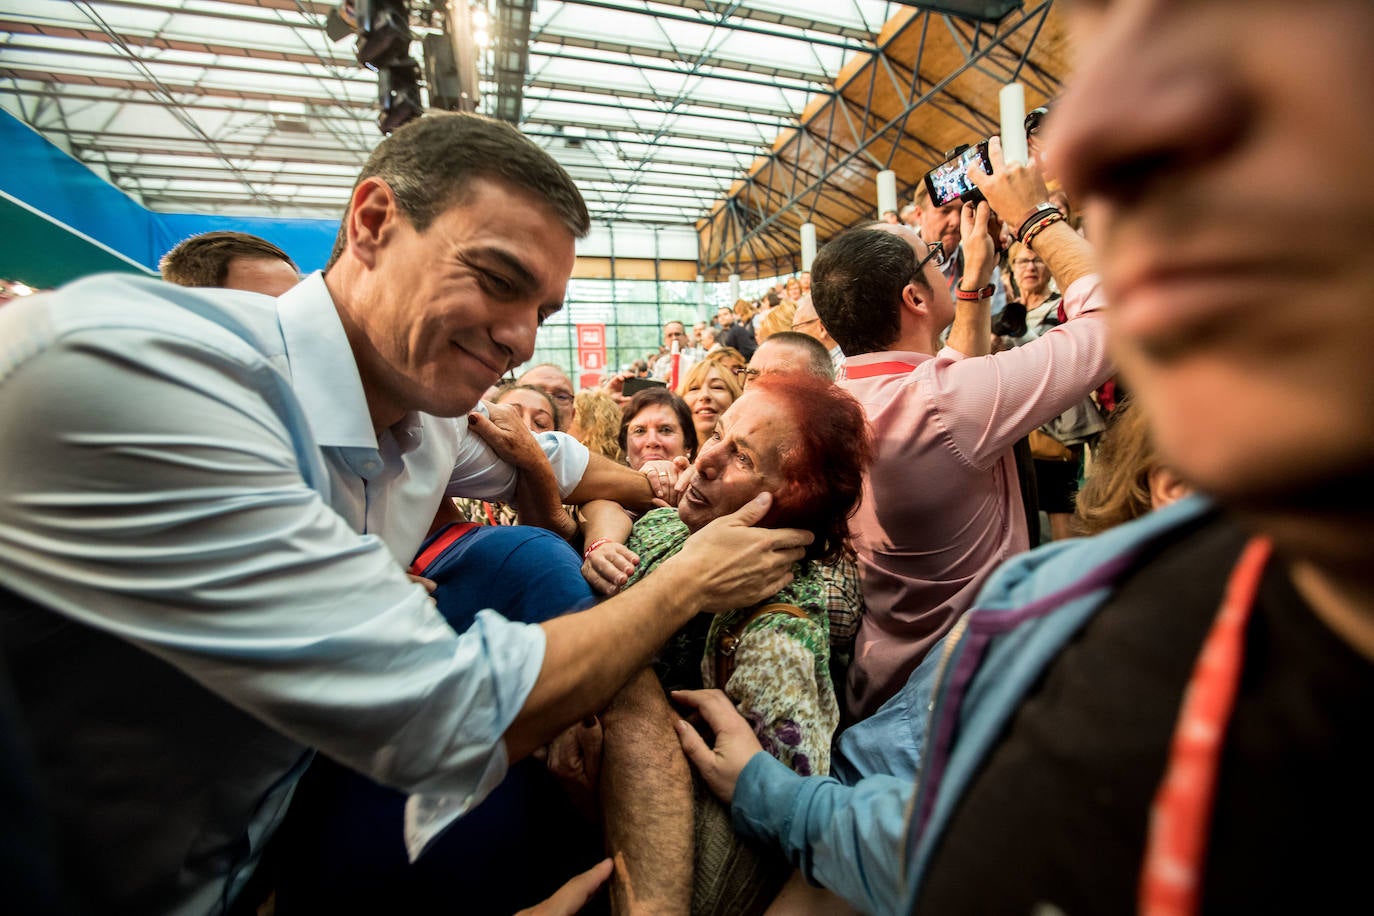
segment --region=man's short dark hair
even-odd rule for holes
[[[298,272],[298,267],[284,251],[265,239],[246,233],[231,231],[214,231],[193,236],[182,241],[165,254],[159,262],[159,269],[163,279],[179,286],[203,288],[223,288],[230,264],[236,258],[259,259],[278,258]]]
[[[770,335],[760,346],[786,345],[802,351],[806,362],[802,369],[821,378],[833,381],[835,376],[834,363],[827,348],[815,338],[803,333],[792,331],[782,331]]]
[[[461,113],[433,113],[411,122],[378,144],[353,185],[371,177],[381,178],[393,190],[399,211],[422,233],[441,213],[462,202],[464,194],[474,177],[503,181],[546,201],[575,238],[584,238],[590,229],[590,218],[583,199],[571,177],[551,156],[510,124],[477,115]],[[328,266],[333,266],[347,245],[347,216],[344,216]]]
[[[914,280],[927,287],[924,277],[918,274],[916,253],[906,239],[895,233],[862,227],[844,233],[828,243],[819,251],[812,266],[812,302],[826,329],[846,355],[851,356],[888,349],[900,336],[900,314],[903,287]]]

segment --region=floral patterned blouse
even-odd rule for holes
[[[675,635],[660,655],[655,667],[668,689],[691,686],[721,687],[754,729],[764,749],[802,776],[829,772],[831,741],[840,716],[830,672],[830,626],[826,581],[819,564],[812,563],[803,574],[801,564],[794,568],[794,581],[761,604],[786,603],[805,611],[805,618],[777,612],[756,618],[740,633],[728,682],[719,685],[715,674],[718,641],[758,607],[741,608],[717,615],[700,615]],[[690,533],[673,508],[658,508],[647,513],[636,523],[626,545],[640,557],[640,563],[628,584],[632,585],[680,550]],[[687,670],[690,665],[700,677],[695,683]]]

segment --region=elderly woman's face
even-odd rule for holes
[[[776,492],[785,482],[781,453],[791,422],[791,415],[772,395],[751,391],[742,396],[721,417],[714,433],[699,446],[694,479],[679,503],[679,517],[693,532],[712,520],[735,511],[763,491]]]
[[[638,412],[630,421],[626,430],[626,442],[627,462],[632,469],[639,470],[645,461],[675,458],[686,455],[684,431],[674,410],[664,404],[651,404]]]

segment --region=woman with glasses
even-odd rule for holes
[[[1011,266],[1013,279],[1021,295],[1017,301],[1008,303],[1005,309],[993,320],[993,350],[998,351],[1025,344],[1060,322],[1057,312],[1061,297],[1053,285],[1049,271],[1043,260],[1029,248],[1019,242],[1013,244],[1008,252],[1008,260]]]

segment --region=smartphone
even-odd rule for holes
[[[983,140],[977,144],[957,150],[954,155],[926,174],[925,181],[933,206],[941,207],[957,199],[974,202],[983,201],[983,195],[968,179],[966,173],[971,166],[976,163],[981,166],[985,173],[991,175],[992,170],[988,156],[988,140]]]
[[[653,387],[666,387],[666,382],[657,379],[636,377],[626,379],[623,384],[623,394],[627,397],[632,397],[637,393],[642,390]]]

